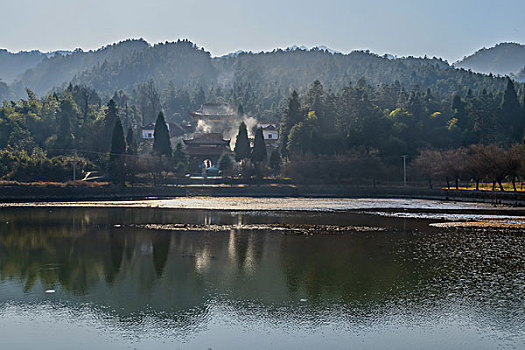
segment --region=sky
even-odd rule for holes
[[[453,1],[399,0],[395,1],[375,0],[188,0],[184,1],[168,0],[0,0],[0,47],[13,52],[37,49],[43,51],[80,48],[88,50],[130,38],[143,38],[151,43],[170,41],[187,38],[216,57],[239,50],[259,52],[296,45],[310,47],[323,45],[344,53],[356,50],[369,50],[378,54],[390,53],[399,56],[435,56],[454,62],[484,47],[490,47],[499,42],[508,41],[525,43],[525,0],[457,0]]]

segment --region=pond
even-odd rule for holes
[[[348,349],[445,349],[525,349],[525,232],[516,230],[457,229],[428,226],[443,218],[388,215],[352,210],[275,210],[223,210],[136,206],[63,207],[49,205],[38,207],[0,207],[0,332],[2,348],[70,349],[74,348],[135,349]]]

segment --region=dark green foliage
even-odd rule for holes
[[[187,153],[184,149],[182,143],[183,142],[178,142],[174,151],[173,152],[173,161],[175,165],[182,164],[185,170],[188,166],[188,162],[189,158]]]
[[[245,122],[240,123],[238,131],[234,149],[235,155],[235,161],[241,161],[244,159],[250,158],[251,149],[250,144],[248,137],[247,128]]]
[[[280,153],[277,149],[273,149],[271,153],[269,161],[269,166],[273,173],[275,175],[279,174],[281,167],[281,163],[282,161]]]
[[[228,154],[224,153],[223,153],[219,159],[218,162],[218,168],[224,176],[226,176],[230,175],[230,174],[233,169],[233,162],[231,158]]]
[[[36,145],[33,139],[29,130],[16,126],[11,132],[8,141],[8,145],[10,149],[17,151],[25,151],[29,153],[33,150]]]
[[[125,152],[129,155],[137,155],[137,145],[133,130],[130,126],[128,129],[128,131],[126,137],[127,151]]]
[[[121,123],[120,118],[117,117],[112,133],[111,144],[110,155],[110,159],[116,159],[127,153],[126,152],[126,142],[124,136],[123,128]]]
[[[288,101],[287,107],[281,120],[280,136],[281,148],[282,153],[284,156],[288,155],[288,140],[289,134],[294,125],[300,122],[304,119],[304,114],[302,110],[300,105],[299,96],[295,90],[294,90],[291,96]]]
[[[120,183],[124,182],[126,172],[125,169],[126,142],[125,141],[123,128],[119,117],[118,116],[112,133],[110,154],[109,173],[110,179],[115,182]]]
[[[57,113],[58,125],[57,135],[55,147],[57,152],[63,154],[74,147],[73,124],[77,119],[78,115],[78,111],[77,107],[72,98],[71,94],[66,94],[60,101],[59,109]]]
[[[164,114],[161,112],[159,112],[155,125],[154,134],[153,153],[160,156],[164,156],[171,157],[172,155],[172,150],[169,133],[164,117]]]
[[[258,128],[255,135],[254,144],[251,155],[251,158],[253,162],[262,162],[266,160],[267,158],[267,154],[266,147],[264,139],[263,132],[262,128]]]
[[[500,131],[499,133],[500,137],[500,142],[508,144],[522,140],[524,136],[525,121],[521,112],[521,108],[512,80],[508,79],[506,88],[503,95],[501,105],[501,117],[498,124]]]
[[[119,119],[118,113],[118,109],[114,100],[112,99],[107,103],[107,108],[105,112],[103,135],[105,142],[101,143],[105,146],[104,147],[103,151],[107,151],[111,149],[112,145],[112,138],[111,138],[117,119]]]
[[[73,162],[77,162],[77,174],[81,174],[85,171],[93,168],[93,164],[81,157],[65,156],[57,156],[49,159],[42,150],[35,148],[31,154],[23,151],[0,150],[0,179],[23,181],[67,181],[72,179],[73,167]]]

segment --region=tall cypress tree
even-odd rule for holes
[[[132,127],[129,127],[126,138],[127,149],[126,150],[127,155],[125,158],[125,165],[126,173],[131,183],[135,183],[135,176],[137,169],[137,160],[136,156],[138,152],[138,148]]]
[[[102,145],[104,147],[103,151],[106,152],[112,147],[112,135],[116,122],[118,118],[118,109],[116,104],[114,100],[111,98],[107,105],[107,108],[105,112],[104,125],[104,129],[103,133],[105,141]]]
[[[255,162],[263,162],[267,157],[266,145],[265,145],[263,132],[262,128],[258,128],[256,132],[254,142],[254,146],[252,150],[252,161]]]
[[[138,147],[137,146],[136,139],[135,139],[132,127],[129,127],[128,130],[126,138],[127,150],[126,154],[127,153],[129,155],[136,155]]]
[[[172,149],[168,129],[162,112],[159,112],[155,125],[153,149],[153,153],[157,155],[162,155],[166,156],[171,157],[172,153]]]
[[[78,107],[74,101],[72,95],[66,92],[59,102],[59,109],[57,112],[58,126],[56,147],[62,150],[68,150],[74,148],[74,123],[76,122],[78,115]]]
[[[282,119],[281,124],[280,137],[281,147],[281,151],[284,156],[287,156],[287,150],[288,138],[290,131],[294,125],[300,122],[304,119],[299,99],[298,93],[294,90],[291,96],[288,101],[288,104]]]
[[[521,109],[512,80],[509,78],[507,81],[507,85],[503,95],[500,109],[501,113],[501,118],[500,118],[502,138],[500,141],[508,144],[517,141],[522,142],[525,124],[521,114]],[[508,139],[509,135],[511,139]]]
[[[124,160],[124,156],[126,153],[126,143],[124,137],[124,133],[122,125],[119,117],[117,117],[115,125],[112,133],[110,154],[109,173],[111,180],[119,183],[123,183],[125,178]]]
[[[242,160],[250,157],[250,143],[248,137],[247,128],[245,123],[241,122],[238,132],[235,144],[234,153],[235,151],[235,157],[236,161],[242,161]]]

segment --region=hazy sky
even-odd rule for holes
[[[484,46],[489,47],[501,41],[525,42],[525,0],[444,0],[440,1],[408,0],[387,1],[383,0],[260,0],[254,2],[247,0],[84,0],[0,0],[0,47],[13,51],[37,49],[45,51],[77,48],[92,49],[128,38],[143,38],[152,43],[187,38],[217,56],[241,49],[255,51],[270,50],[277,47],[285,48],[294,44],[308,46],[324,45],[346,53],[358,49],[368,49],[378,54],[391,53],[398,55],[438,56],[454,62]]]

